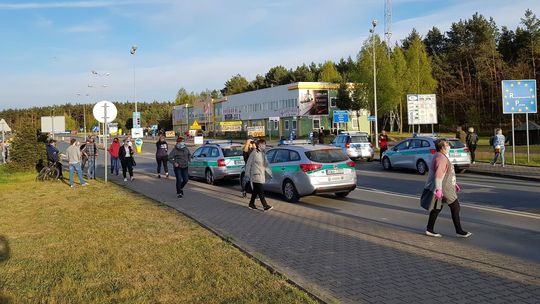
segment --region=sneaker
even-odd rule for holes
[[[503,167],[505,167],[505,164],[500,165]]]
[[[87,186],[88,186],[88,183],[85,183],[80,186],[84,186],[82,187]]]
[[[182,198],[183,196],[183,194],[181,193],[179,194],[177,194],[177,198]]]
[[[70,185],[70,188],[74,188],[74,185]]]
[[[442,238],[442,235],[438,233],[432,232],[426,230],[425,233],[427,236],[440,238],[441,236]]]
[[[130,178],[130,181],[133,181],[134,179],[134,177],[132,175]]]
[[[169,173],[167,172],[166,171],[165,178],[169,178]]]
[[[242,191],[242,198],[246,198],[247,196],[247,195],[246,191]]]
[[[248,205],[248,208],[252,210],[258,210],[258,208],[254,205]]]
[[[271,206],[266,206],[268,207],[264,207],[264,211],[269,211],[273,209],[275,207]]]
[[[160,173],[159,175],[158,173],[157,178],[160,179],[161,177]]]
[[[457,233],[456,236],[462,238],[467,238],[471,236],[473,234],[469,232],[465,232],[465,231],[462,233]]]
[[[124,178],[124,182],[127,182],[127,178]]]

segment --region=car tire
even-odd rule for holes
[[[382,165],[384,169],[384,170],[388,170],[392,169],[392,166],[389,158],[388,157],[384,157],[382,161]]]
[[[283,185],[283,195],[286,201],[291,203],[295,203],[299,201],[300,197],[293,182],[290,180],[285,180],[285,181]]]
[[[370,157],[370,158],[365,159],[368,161],[366,162],[372,162],[373,160],[374,159]]]
[[[338,192],[334,194],[338,197],[344,198],[345,197],[347,197],[350,193],[350,191],[346,192]]]
[[[417,171],[420,175],[425,175],[428,170],[427,164],[426,164],[424,160],[419,160],[416,165]]]
[[[205,173],[205,180],[207,184],[213,185],[215,184],[215,180],[212,171],[209,169],[207,169]]]

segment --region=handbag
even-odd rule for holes
[[[496,147],[495,145],[494,152],[496,153],[500,153],[501,147],[502,146],[498,145]]]
[[[135,167],[136,166],[136,162],[134,158],[132,156],[132,166]]]
[[[435,203],[436,198],[435,197],[434,192],[427,188],[425,188],[422,193],[420,200],[420,204],[422,208],[429,211],[431,206]]]

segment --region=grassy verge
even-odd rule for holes
[[[5,249],[7,240],[11,253],[8,259],[0,260],[0,303],[12,302],[39,303],[284,303],[309,303],[313,302],[306,294],[287,283],[284,278],[272,274],[233,247],[178,213],[114,185],[95,182],[88,187],[77,187],[72,189],[59,182],[34,182],[34,174],[7,175],[0,167],[0,243],[0,250]]]

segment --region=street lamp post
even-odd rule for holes
[[[138,47],[136,46],[138,45],[134,45],[131,47],[130,54],[133,55],[133,96],[135,103],[135,112],[138,112],[137,107],[136,93],[135,70],[135,54]]]
[[[379,148],[378,139],[377,141],[378,131],[378,124],[377,117],[378,119],[377,110],[377,94],[376,73],[376,61],[375,34],[375,28],[377,24],[377,20],[373,20],[372,23],[372,28],[370,31],[372,35],[373,58],[373,72],[374,94],[374,106],[375,122],[374,120],[375,126],[375,138],[376,148]]]

